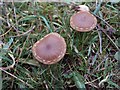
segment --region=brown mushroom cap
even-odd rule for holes
[[[66,43],[63,37],[61,36],[57,33],[51,33],[45,36],[34,44],[32,50],[34,57],[40,62],[44,64],[52,64],[56,63],[62,59],[66,52]]]
[[[72,28],[78,31],[83,32],[91,31],[94,27],[95,29],[96,23],[97,25],[97,21],[96,17],[89,12],[85,11],[80,11],[76,13],[72,16],[71,16],[70,20],[70,24]]]

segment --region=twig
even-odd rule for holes
[[[18,80],[31,88],[35,88],[29,84],[16,76],[12,74],[1,68],[0,69],[2,71],[15,78]]]

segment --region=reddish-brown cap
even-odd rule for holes
[[[52,64],[56,63],[61,60],[64,56],[66,52],[66,43],[63,37],[61,36],[57,33],[51,33],[45,36],[34,44],[32,48],[32,51],[35,58],[40,62],[44,64]]]
[[[72,28],[78,31],[83,32],[91,31],[94,27],[95,29],[96,23],[97,25],[97,21],[96,17],[89,12],[85,11],[80,11],[76,13],[72,16],[71,16],[70,20],[70,24]]]

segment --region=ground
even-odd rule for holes
[[[0,18],[1,22],[0,31],[0,59],[2,63],[0,70],[2,71],[2,89],[7,90],[10,88],[16,88],[21,90],[24,89],[29,90],[30,88],[41,89],[48,89],[46,90],[52,89],[56,90],[57,89],[64,89],[62,90],[69,89],[86,89],[88,90],[92,88],[97,89],[103,88],[107,88],[120,89],[120,63],[119,59],[120,53],[119,54],[120,48],[120,3],[116,3],[106,2],[96,4],[95,2],[90,2],[68,3],[48,3],[30,2],[20,3],[10,2],[1,4],[1,13]],[[59,62],[55,64],[51,65],[45,65],[37,61],[33,56],[31,49],[34,43],[46,35],[51,32],[56,32],[60,34],[65,39],[67,46],[67,50],[65,55],[63,59]],[[97,23],[96,28],[89,32],[79,32],[74,30],[70,25],[70,18],[73,14],[77,12],[78,5],[85,4],[90,8],[90,12],[96,16],[98,22]]]

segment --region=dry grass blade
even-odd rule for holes
[[[30,88],[33,88],[33,86],[32,86],[26,82],[25,82],[21,79],[14,75],[1,68],[0,69],[0,70],[13,77],[26,85]]]
[[[12,59],[13,62],[12,65],[5,67],[0,67],[0,69],[7,70],[13,68],[14,68],[15,64],[15,59],[13,55],[13,54],[8,53],[8,54]]]

